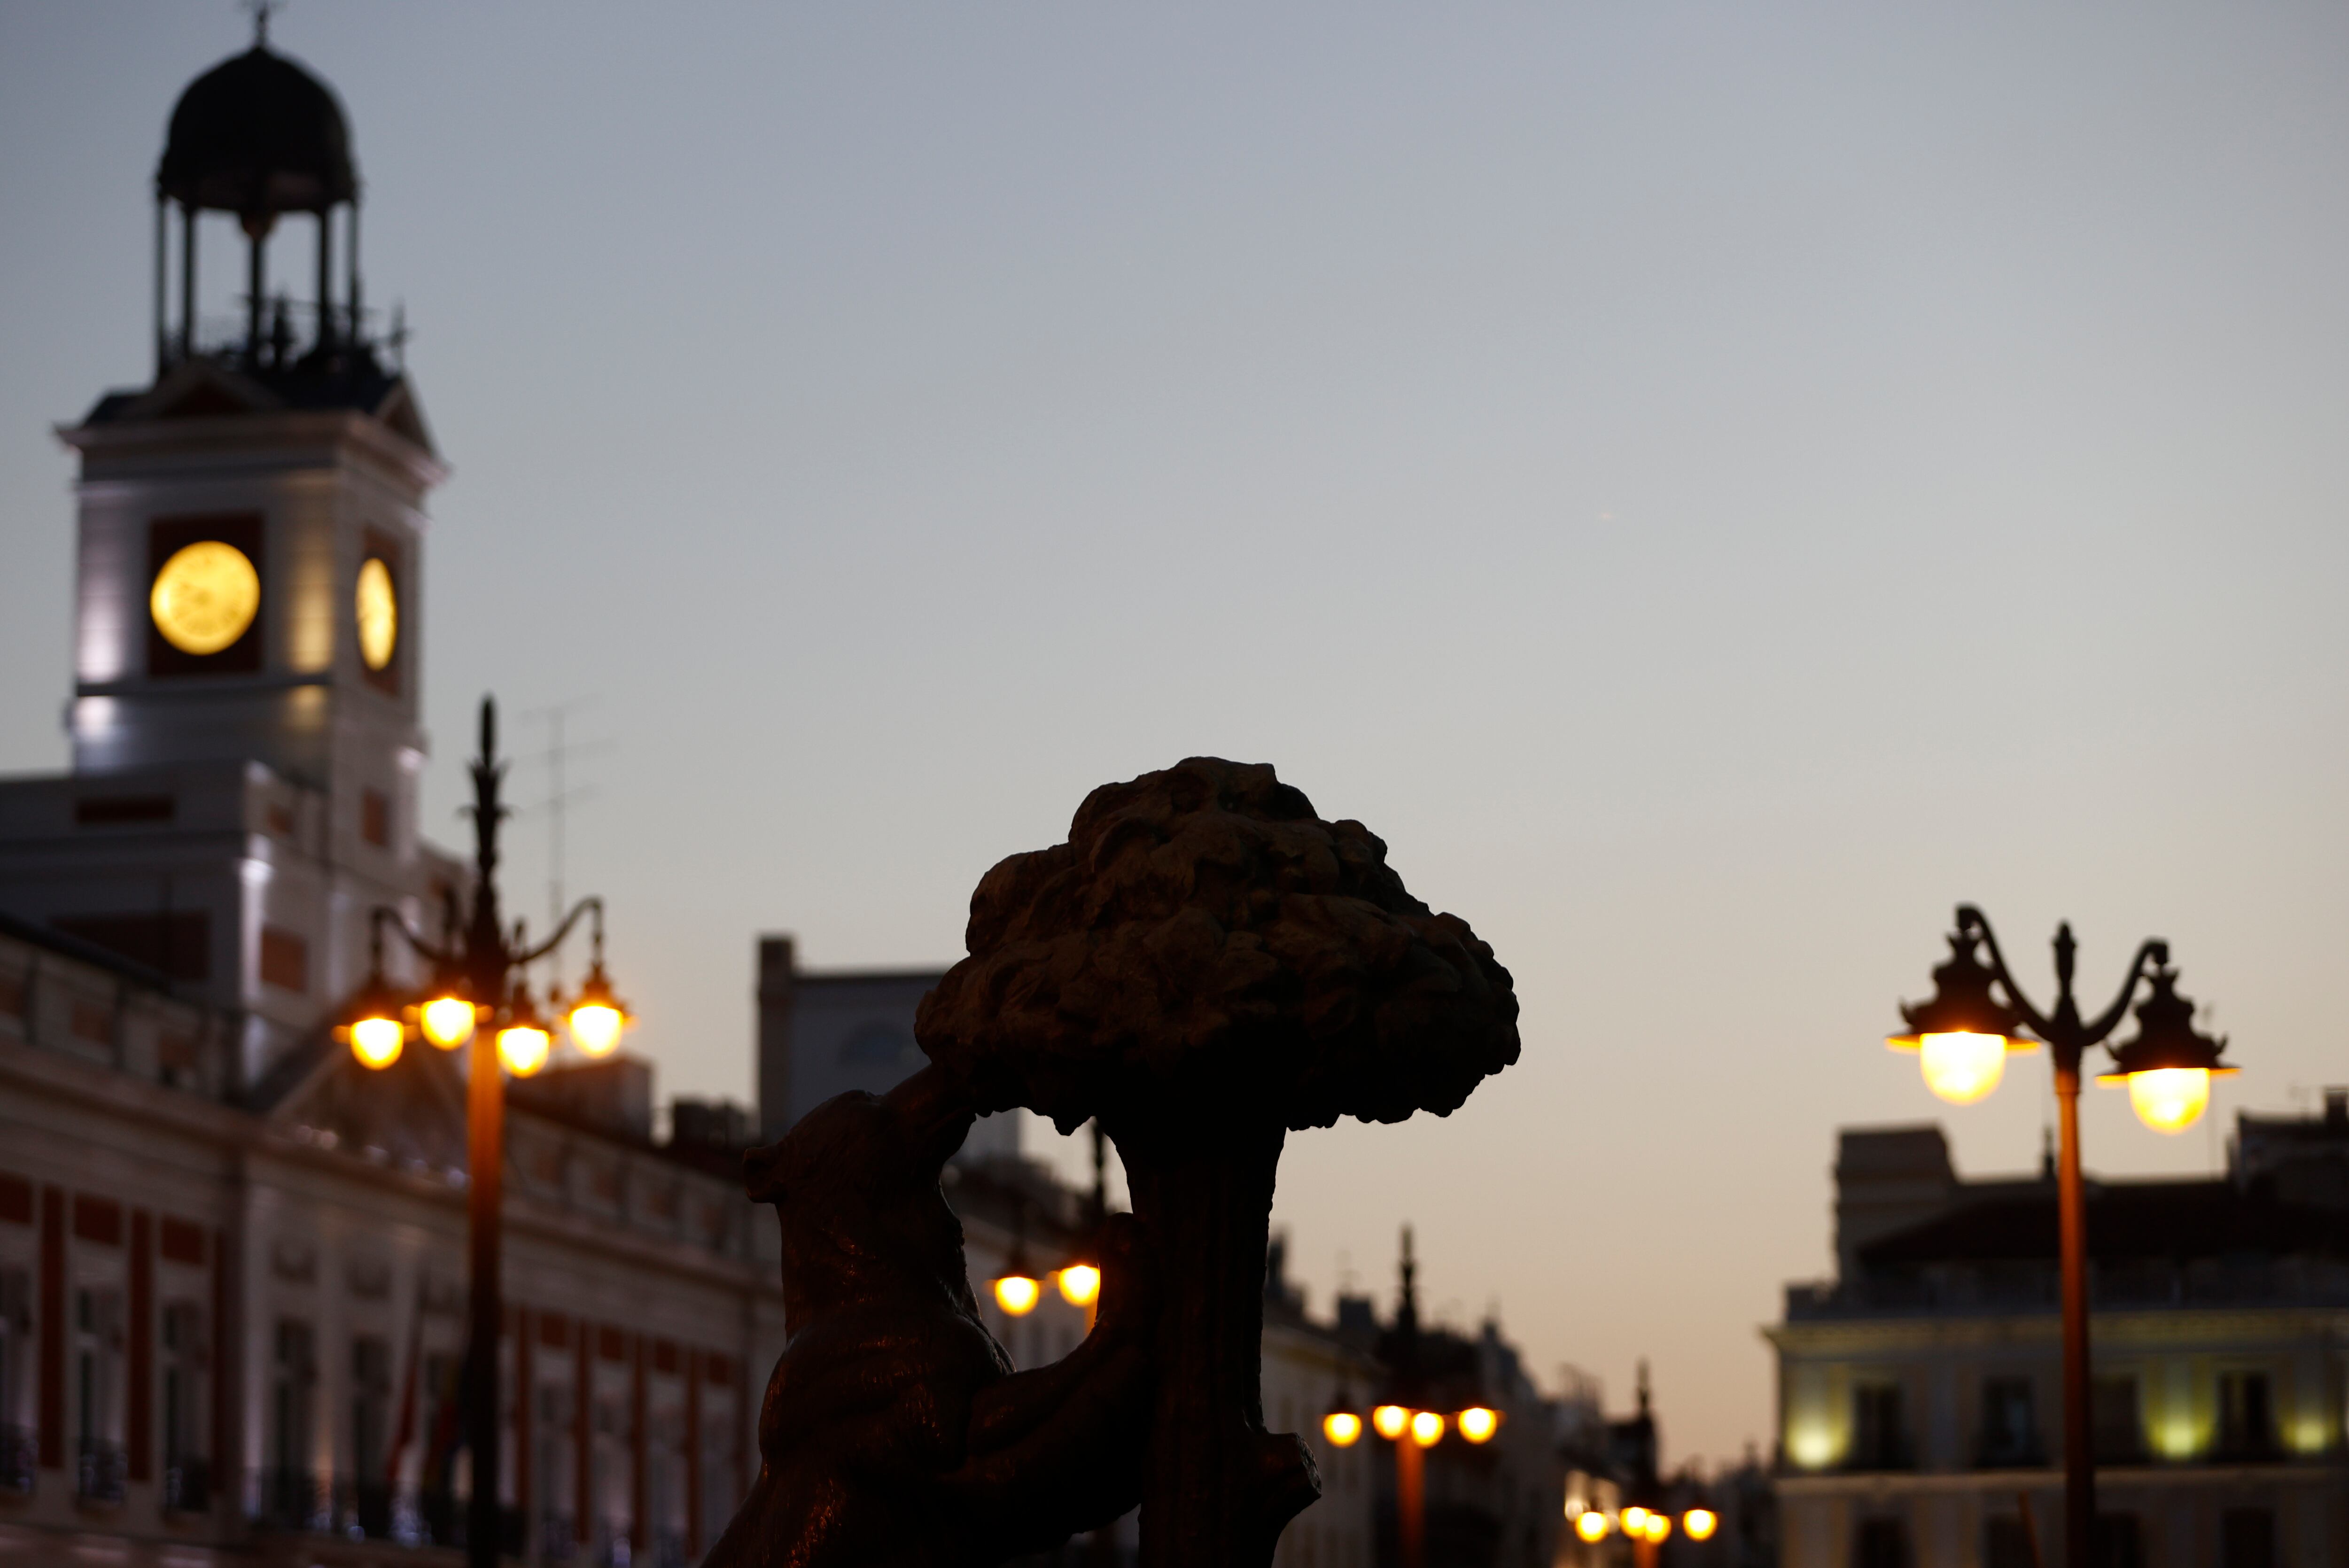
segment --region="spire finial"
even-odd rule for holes
[[[257,49],[266,48],[268,43],[269,22],[273,13],[285,0],[245,0],[245,8],[252,13],[254,22],[254,47]]]

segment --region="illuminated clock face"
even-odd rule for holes
[[[260,584],[256,569],[240,550],[219,540],[191,542],[171,556],[157,573],[150,593],[150,612],[157,629],[170,645],[184,654],[201,656],[218,653],[234,645],[251,625],[259,606]]]
[[[390,665],[398,642],[398,603],[392,578],[387,563],[379,557],[370,557],[361,565],[357,583],[355,604],[358,647],[367,669],[379,671]]]

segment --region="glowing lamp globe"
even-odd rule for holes
[[[527,1078],[536,1073],[544,1064],[551,1051],[552,1040],[547,1029],[531,1024],[515,1024],[501,1029],[496,1036],[496,1047],[501,1061],[515,1077]]]
[[[569,1016],[568,1022],[573,1039],[586,1055],[597,1057],[606,1055],[616,1047],[624,1026],[621,1014],[614,1007],[599,1005],[575,1006]]]
[[[2212,1077],[2230,1075],[2239,1069],[2220,1063],[2227,1041],[2200,1035],[2192,1026],[2192,1004],[2175,991],[2175,971],[2166,966],[2155,972],[2152,993],[2137,1009],[2138,1033],[2133,1039],[2112,1048],[2116,1070],[2099,1077],[2106,1087],[2126,1082],[2134,1110],[2147,1128],[2173,1136],[2193,1126],[2208,1109]]]
[[[1350,1446],[1360,1438],[1363,1424],[1360,1416],[1351,1411],[1333,1410],[1325,1416],[1322,1425],[1325,1436],[1333,1446],[1343,1449]]]
[[[1922,1075],[1930,1092],[1950,1104],[1966,1105],[1981,1100],[1999,1087],[2008,1052],[2035,1050],[2037,1043],[2021,1036],[2021,1016],[1994,995],[1995,977],[1976,957],[1977,936],[1963,929],[1951,935],[1951,957],[1933,971],[1936,993],[1926,1002],[1900,1006],[1909,1029],[1886,1039],[1889,1049],[1919,1052]]]
[[[1682,1528],[1692,1541],[1701,1542],[1710,1539],[1718,1528],[1718,1518],[1712,1511],[1702,1508],[1692,1508],[1682,1515]]]
[[[1381,1437],[1392,1440],[1400,1439],[1410,1425],[1411,1413],[1400,1405],[1387,1404],[1373,1408],[1371,1424]]]
[[[1661,1512],[1651,1511],[1646,1515],[1642,1532],[1646,1540],[1652,1543],[1660,1543],[1669,1537],[1672,1527],[1670,1516]]]
[[[1041,1295],[1040,1281],[1024,1274],[1008,1274],[993,1282],[993,1294],[998,1305],[1008,1315],[1015,1317],[1024,1315],[1037,1305]]]
[[[615,996],[599,958],[592,967],[570,1009],[567,1020],[572,1039],[590,1057],[602,1057],[616,1047],[623,1031],[633,1020],[625,1006]]]
[[[469,999],[452,993],[437,996],[424,1004],[420,1011],[420,1030],[428,1040],[441,1050],[452,1050],[466,1044],[473,1035],[477,1021],[476,1008]]]
[[[2158,1132],[2173,1135],[2184,1132],[2200,1119],[2209,1102],[2211,1072],[2199,1068],[2161,1068],[2125,1075],[2132,1108],[2145,1126]]]
[[[1920,1068],[1929,1089],[1939,1099],[1954,1105],[1970,1105],[1985,1098],[2001,1084],[2008,1045],[2001,1036],[1964,1032],[1938,1032],[1921,1036],[1920,1047]]]
[[[1619,1520],[1620,1527],[1627,1537],[1634,1539],[1643,1539],[1650,1511],[1640,1505],[1632,1505],[1620,1510]]]
[[[1101,1283],[1101,1271],[1092,1265],[1081,1263],[1069,1265],[1059,1271],[1056,1283],[1061,1295],[1070,1305],[1080,1307],[1089,1306],[1097,1299]]]
[[[1588,1543],[1594,1543],[1603,1539],[1609,1532],[1609,1525],[1605,1513],[1599,1509],[1587,1509],[1576,1517],[1574,1523],[1575,1532],[1578,1539]]]
[[[370,1069],[387,1068],[399,1057],[405,1037],[400,996],[390,988],[380,969],[380,952],[367,982],[347,1006],[333,1032],[336,1038],[348,1043],[357,1059]]]
[[[1462,1437],[1472,1444],[1482,1444],[1494,1437],[1499,1423],[1497,1413],[1488,1408],[1475,1407],[1459,1412],[1456,1418],[1457,1428]]]
[[[366,1067],[376,1069],[387,1068],[398,1058],[403,1046],[404,1029],[397,1018],[378,1016],[358,1019],[350,1026],[349,1036],[354,1056]]]
[[[1411,1417],[1410,1430],[1413,1440],[1422,1448],[1431,1447],[1442,1439],[1446,1424],[1444,1416],[1435,1411],[1420,1410]]]

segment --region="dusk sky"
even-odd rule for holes
[[[2103,1006],[2137,941],[2162,934],[2243,1071],[2185,1137],[2145,1131],[2116,1092],[2087,1097],[2086,1162],[2108,1176],[2213,1170],[2237,1110],[2302,1111],[2347,1081],[2349,663],[2349,11],[2336,5],[622,5],[293,3],[272,40],[335,85],[354,124],[370,303],[405,305],[410,373],[453,478],[434,499],[422,580],[428,834],[455,845],[473,703],[492,689],[512,716],[577,701],[568,884],[609,899],[612,965],[667,1091],[750,1096],[755,938],[790,931],[816,967],[951,962],[975,882],[1001,856],[1057,842],[1087,789],[1201,753],[1272,763],[1328,816],[1368,822],[1415,893],[1471,921],[1516,977],[1525,1057],[1451,1118],[1293,1135],[1275,1215],[1319,1312],[1345,1271],[1390,1302],[1397,1226],[1417,1227],[1426,1310],[1467,1326],[1493,1306],[1547,1385],[1562,1361],[1599,1374],[1618,1408],[1649,1357],[1671,1461],[1770,1442],[1769,1323],[1784,1283],[1827,1274],[1836,1129],[1940,1119],[1969,1173],[2028,1169],[2053,1109],[2043,1054],[1980,1107],[1944,1109],[1880,1039],[1929,983],[1955,902],[1981,902],[2045,1001],[2054,923],[2075,923],[2084,1005]],[[150,181],[177,92],[250,36],[233,5],[13,3],[0,27],[0,771],[64,766],[73,529],[69,456],[50,431],[150,373]],[[517,823],[510,899],[543,918],[544,813]],[[206,309],[225,315],[241,270],[222,220],[205,251]],[[296,234],[275,264],[298,287],[309,242]]]

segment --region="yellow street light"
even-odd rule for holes
[[[1922,1035],[1919,1045],[1921,1074],[1931,1093],[1950,1104],[1969,1105],[1986,1098],[2001,1084],[2009,1041],[2001,1036],[1969,1032],[1939,1032]]]
[[[1444,1416],[1433,1410],[1420,1410],[1411,1415],[1410,1430],[1413,1440],[1421,1448],[1431,1447],[1442,1439],[1446,1425]]]
[[[2138,1034],[2131,1040],[2112,1047],[2116,1069],[2098,1078],[2106,1088],[2127,1084],[2134,1111],[2147,1128],[2165,1134],[2179,1134],[2199,1121],[2209,1105],[2211,1078],[2239,1071],[2219,1061],[2227,1041],[2200,1035],[2192,1026],[2192,1004],[2175,991],[2176,972],[2166,965],[2155,971],[2150,996],[2137,1007]]]
[[[2211,1070],[2200,1068],[2157,1068],[2125,1074],[2106,1075],[2098,1080],[2117,1079],[2126,1083],[2133,1109],[2147,1128],[2168,1135],[2181,1133],[2196,1123],[2206,1110],[2210,1096]]]
[[[615,1049],[625,1028],[635,1021],[625,1006],[614,993],[603,966],[599,953],[569,1010],[568,1024],[573,1041],[590,1057],[601,1057]]]
[[[1658,1511],[1651,1511],[1646,1514],[1643,1525],[1643,1533],[1646,1540],[1652,1543],[1660,1543],[1668,1538],[1672,1529],[1671,1521],[1668,1514]]]
[[[1001,1275],[993,1282],[992,1290],[997,1304],[1009,1316],[1020,1316],[1034,1309],[1041,1298],[1041,1284],[1031,1269],[1025,1248],[1023,1212]]]
[[[1351,1410],[1333,1409],[1325,1416],[1322,1423],[1325,1436],[1333,1446],[1340,1448],[1350,1447],[1360,1438],[1363,1424],[1360,1416]]]
[[[1718,1527],[1718,1516],[1711,1511],[1703,1508],[1693,1508],[1684,1511],[1681,1526],[1692,1541],[1702,1542],[1711,1538]]]
[[[442,1050],[452,1050],[466,1044],[473,1036],[478,1019],[476,1005],[452,989],[426,1001],[419,1010],[420,1031],[428,1041]]]
[[[1627,1537],[1643,1538],[1650,1511],[1645,1507],[1634,1504],[1622,1509],[1619,1516],[1620,1527]]]
[[[1901,1006],[1909,1030],[1887,1038],[1889,1049],[1919,1052],[1922,1075],[1930,1091],[1950,1104],[1969,1105],[1987,1097],[2002,1081],[2006,1054],[2037,1049],[2037,1042],[2021,1035],[2021,1015],[1992,995],[1995,977],[1976,957],[1976,939],[1968,932],[1951,936],[1951,958],[1933,971],[1936,993],[1925,1003]]]
[[[398,995],[391,988],[383,973],[380,922],[372,927],[370,975],[357,995],[352,997],[334,1032],[336,1037],[349,1044],[357,1059],[367,1068],[378,1070],[390,1067],[400,1056],[405,1036]]]
[[[1089,1263],[1075,1263],[1058,1271],[1056,1282],[1061,1295],[1070,1305],[1080,1307],[1089,1306],[1098,1298],[1101,1283],[1101,1271]]]
[[[355,1057],[365,1066],[377,1070],[389,1067],[401,1054],[405,1031],[398,1018],[378,1015],[357,1019],[348,1027],[348,1037]]]
[[[1457,1428],[1462,1437],[1472,1444],[1483,1444],[1494,1436],[1499,1424],[1499,1416],[1495,1410],[1481,1407],[1474,1407],[1459,1412],[1456,1418]]]
[[[1385,1404],[1374,1408],[1371,1418],[1372,1426],[1379,1435],[1390,1440],[1400,1439],[1411,1423],[1412,1412],[1400,1405]]]
[[[1605,1513],[1600,1509],[1587,1509],[1576,1517],[1574,1526],[1577,1536],[1585,1542],[1594,1543],[1603,1539],[1609,1533],[1609,1526]]]
[[[508,1022],[496,1034],[496,1048],[501,1060],[518,1078],[532,1076],[544,1065],[552,1047],[552,1036],[536,1011],[526,985],[517,985],[508,1009]]]

